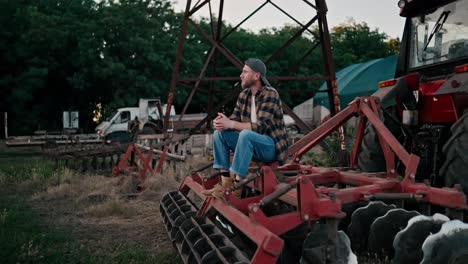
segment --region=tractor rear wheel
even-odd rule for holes
[[[367,122],[362,141],[358,158],[358,167],[361,171],[368,172],[382,172],[386,170],[386,163],[385,159],[380,143],[379,139],[378,134],[374,126],[369,122]],[[379,114],[382,121],[386,126],[390,130],[394,136],[398,138],[401,133],[400,129],[397,124],[385,116],[381,110],[379,110]],[[390,111],[391,109],[386,110]]]
[[[376,172],[385,171],[386,165],[382,150],[378,138],[377,133],[374,127],[369,123],[368,123],[366,127],[359,154],[358,159],[358,168],[363,171],[368,172]]]
[[[468,194],[468,179],[465,175],[464,172],[468,171],[468,108],[462,116],[451,128],[452,135],[443,148],[443,152],[446,156],[446,160],[440,170],[440,175],[443,175],[445,179],[445,185],[451,187],[455,184],[460,184],[465,194]]]

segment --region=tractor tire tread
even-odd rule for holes
[[[462,172],[468,171],[468,111],[465,111],[464,115],[452,126],[452,136],[443,147],[443,151],[446,157],[446,159],[440,170],[440,175],[444,176],[445,180],[445,185],[450,187],[456,184],[461,184],[464,192],[468,195],[468,178],[464,177]]]

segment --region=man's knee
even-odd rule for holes
[[[245,129],[246,130],[242,130],[239,135],[239,141],[242,141],[251,140],[254,135],[257,135],[257,133],[253,131]]]
[[[256,134],[257,134],[257,133],[251,130],[245,129],[241,131],[239,135],[239,137],[250,137]]]
[[[224,130],[220,130],[222,131],[215,130],[213,136],[213,140],[216,142],[226,142],[225,138],[226,139],[230,137],[230,133],[232,133],[232,131]]]
[[[215,140],[219,140],[221,137],[221,131],[215,130],[213,135],[214,139]]]

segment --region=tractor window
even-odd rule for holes
[[[411,35],[409,67],[414,68],[457,59],[468,57],[468,1],[457,1],[441,7],[429,14],[412,18],[412,24]]]

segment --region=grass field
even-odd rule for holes
[[[110,177],[106,175],[80,174],[59,165],[56,169],[53,162],[42,158],[38,148],[20,149],[5,148],[3,142],[0,142],[0,263],[182,263],[168,239],[160,219],[158,205],[160,195],[167,189],[176,186],[176,181],[157,181],[137,198],[129,200],[126,195],[132,188],[133,182],[125,179]]]

